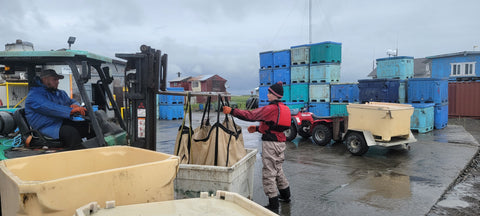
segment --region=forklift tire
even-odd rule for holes
[[[349,132],[346,137],[345,140],[345,144],[347,148],[352,155],[360,156],[364,154],[368,151],[369,148],[362,133],[358,132]]]
[[[296,138],[297,134],[297,130],[296,123],[294,119],[292,119],[291,124],[289,128],[290,129],[288,129],[284,131],[286,138],[287,141],[291,141]]]
[[[324,146],[330,143],[333,135],[332,133],[332,129],[326,125],[322,124],[319,124],[313,128],[312,137],[313,140],[317,145]]]

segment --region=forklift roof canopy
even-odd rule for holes
[[[111,63],[114,61],[110,58],[91,53],[86,51],[74,50],[62,50],[60,51],[0,51],[0,64],[10,63],[19,64],[25,63],[32,64],[65,64],[65,61],[87,61],[91,64]]]

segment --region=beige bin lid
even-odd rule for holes
[[[413,107],[409,104],[388,103],[381,102],[368,102],[364,104],[351,104],[353,103],[348,104],[348,107],[353,108],[362,109],[366,109],[385,110],[398,110],[413,109]]]
[[[131,215],[154,216],[179,215],[199,216],[208,215],[214,215],[225,216],[223,215],[240,216],[265,216],[276,215],[276,214],[254,202],[236,193],[223,191],[217,191],[216,196],[208,196],[208,192],[202,192],[200,198],[185,199],[159,202],[120,206],[102,209],[99,208],[96,202],[91,203],[78,209],[77,210],[75,216],[124,216]]]

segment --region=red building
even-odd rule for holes
[[[169,81],[170,85],[170,87],[183,87],[185,91],[191,91],[191,85],[189,81],[187,80],[191,79],[191,76],[187,77],[179,77],[173,80]]]
[[[227,81],[223,78],[217,75],[201,75],[196,77],[179,77],[169,82],[171,87],[183,87],[186,91],[199,92],[218,92],[225,93],[226,89],[225,85]],[[194,102],[199,103],[205,103],[207,96],[197,96]],[[216,101],[216,98],[212,98],[212,101]]]
[[[191,85],[191,91],[194,92],[218,92],[225,93],[226,89],[225,85],[227,81],[223,78],[217,75],[202,75],[192,78],[190,78],[189,81]],[[206,102],[206,96],[197,96],[196,102],[198,103],[202,103]],[[216,98],[212,98],[212,101],[216,101]]]

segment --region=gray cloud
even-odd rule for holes
[[[291,46],[308,43],[308,0],[300,1],[279,0],[251,1],[233,1],[211,0],[207,1],[185,0],[94,1],[90,0],[72,2],[68,1],[54,0],[43,1],[21,0],[14,1],[0,0],[0,27],[2,31],[0,42],[11,43],[18,39],[33,42],[37,50],[46,50],[66,47],[67,36],[77,36],[77,41],[72,48],[89,51],[112,57],[117,53],[129,53],[138,52],[140,45],[145,44],[161,50],[169,55],[169,78],[175,77],[177,72],[187,75],[218,74],[228,80],[229,91],[238,94],[248,93],[259,84],[258,76],[259,58],[258,54],[263,51],[287,49]],[[480,5],[476,0],[454,1],[444,0],[436,1],[432,0],[420,1],[408,0],[404,1],[382,0],[358,1],[351,0],[331,1],[312,0],[312,42],[333,41],[342,42],[342,82],[349,82],[364,78],[369,73],[376,58],[386,57],[385,50],[398,48],[400,55],[420,57],[472,49],[473,45],[480,45],[480,30],[476,28],[480,15],[477,11]]]

